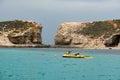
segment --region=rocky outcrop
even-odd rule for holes
[[[54,41],[55,39],[55,45],[76,45],[80,47],[88,48],[92,48],[107,47],[111,47],[118,46],[120,42],[120,20],[106,20],[108,21],[104,21],[88,22],[83,23],[79,22],[67,22],[59,25],[59,27],[56,35]]]
[[[8,21],[0,22],[0,36],[1,40],[0,41],[0,45],[6,45],[10,46],[11,44],[11,46],[19,44],[19,45],[22,44],[30,44],[28,45],[37,44],[42,44],[41,31],[42,33],[42,25],[35,22],[27,21],[19,20],[16,20],[12,21]]]

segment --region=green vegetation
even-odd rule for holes
[[[110,23],[107,21],[102,21],[98,22],[93,22],[92,25],[88,26],[90,27],[83,28],[82,32],[81,30],[80,33],[84,35],[88,35],[94,38],[97,38],[103,35],[104,34],[111,34],[115,32],[114,26]],[[119,22],[119,24],[120,24],[120,23]]]
[[[16,20],[14,21],[8,21],[0,22],[0,31],[2,31],[4,27],[5,32],[7,30],[17,29],[24,28],[25,31],[28,27],[32,27],[33,25],[33,23],[31,22],[24,21],[24,22],[20,20]]]

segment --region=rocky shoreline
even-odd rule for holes
[[[75,46],[71,45],[72,46],[68,45],[41,45],[37,44],[39,45],[36,45],[32,44],[34,45],[28,44],[23,44],[19,45],[0,45],[0,48],[81,48],[79,46]]]
[[[96,49],[103,50],[120,50],[120,48],[118,47],[104,47],[90,48],[85,48],[74,45],[22,45],[24,44],[20,45],[9,46],[5,45],[7,46],[3,45],[0,45],[0,48],[73,48],[86,49],[95,49],[98,50]]]

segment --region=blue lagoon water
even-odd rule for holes
[[[41,48],[43,49],[37,48],[20,48],[1,48],[0,51],[0,80],[120,80],[120,50],[97,50],[79,49],[75,48],[71,49],[67,49],[53,48],[50,49],[46,48]],[[85,55],[89,55],[94,57],[91,59],[86,59],[78,58],[80,59],[70,58],[63,58],[62,56],[64,52],[68,51],[69,50],[70,50],[74,52],[80,52]]]

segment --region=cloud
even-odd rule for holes
[[[43,0],[45,1],[41,1],[31,2],[32,3],[28,4],[29,8],[30,6],[34,8],[34,7],[37,8],[47,10],[57,10],[55,11],[64,10],[73,10],[71,9],[76,10],[74,9],[79,10],[77,9],[82,10],[86,10],[87,8],[87,10],[91,9],[96,10],[94,9],[105,10],[119,9],[120,7],[119,2],[120,4],[120,1],[116,0],[61,0],[63,1],[59,0],[54,1],[56,0],[51,0],[47,1],[49,0]]]
[[[52,0],[55,1],[74,1],[72,2],[77,1],[81,1],[79,2],[84,1],[94,1],[92,0]],[[97,0],[95,0],[95,1],[96,1]]]
[[[120,1],[118,0],[6,0],[6,8],[8,5],[8,9],[11,5],[13,7],[20,8],[18,7],[31,9],[29,8],[33,9],[37,9],[41,10],[45,11],[43,10],[50,11],[58,11],[69,10],[67,11],[74,10],[84,10],[82,11],[86,10],[90,10],[88,9],[95,10],[106,10],[119,9],[120,7],[119,2],[120,4]]]
[[[120,0],[5,0],[4,4],[5,10],[14,10],[18,11],[22,10],[26,11],[26,10],[31,12],[32,11],[41,12],[39,11],[43,12],[56,13],[56,12],[59,13],[67,13],[65,14],[77,12],[79,13],[83,13],[87,14],[85,13],[98,12],[108,12],[108,11],[110,12],[120,10],[120,4],[119,6]]]
[[[120,4],[119,6],[120,1],[116,0],[103,0],[105,1],[101,0],[100,1],[96,0],[89,0],[91,1],[86,0],[82,1],[84,0],[69,0],[71,1],[65,0],[6,0],[4,1],[4,5],[3,9],[1,8],[2,11],[0,11],[4,13],[2,14],[6,14],[8,13],[12,15],[22,15],[22,14],[26,16],[27,15],[33,15],[31,14],[43,16],[44,15],[51,17],[51,16],[54,17],[53,15],[62,16],[74,17],[81,16],[83,15],[84,17],[88,15],[88,16],[99,15],[106,15],[111,14],[111,15],[113,14],[114,15],[119,13],[120,15]],[[76,14],[77,16],[75,16]]]
[[[84,0],[85,1],[81,0],[73,0],[75,1],[71,0],[70,1],[66,0],[61,0],[63,1],[59,0],[53,0],[49,1],[43,1],[42,4],[38,5],[40,4],[37,5],[37,4],[33,7],[37,6],[35,7],[39,7],[39,9],[41,9],[49,11],[67,11],[65,10],[69,11],[74,10],[72,11],[79,10],[83,11],[90,10],[94,10],[98,11],[102,10],[103,11],[107,10],[108,11],[109,10],[120,9],[120,4],[119,6],[120,1],[116,0],[103,0],[105,1],[101,0],[100,1],[94,0],[87,1],[89,0],[86,1]]]
[[[56,1],[62,1],[73,2],[77,2],[75,1],[82,2],[99,2],[112,1],[120,1],[118,0],[53,0]]]
[[[3,0],[0,0],[0,4],[3,4]]]

